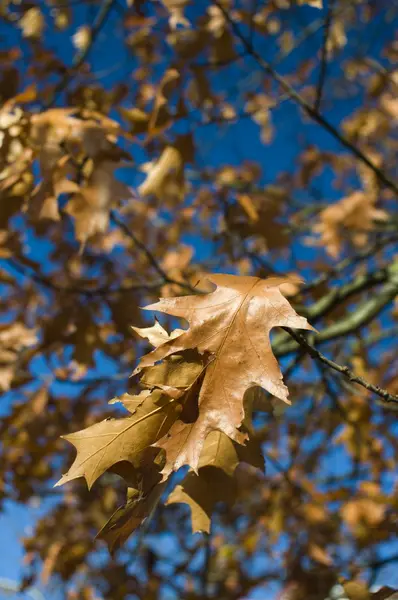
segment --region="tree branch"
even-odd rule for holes
[[[320,275],[309,284],[301,288],[300,293],[305,293],[326,282],[333,277],[339,274],[348,267],[351,267],[365,260],[374,256],[378,252],[390,244],[398,242],[398,237],[394,236],[394,237],[378,239],[371,245],[353,256],[349,256],[343,259],[328,271],[326,271]]]
[[[58,97],[71,81],[75,77],[77,69],[83,64],[89,53],[98,35],[106,21],[109,14],[116,0],[104,0],[99,10],[92,26],[90,43],[76,54],[70,67],[65,73],[63,77],[55,87],[52,95],[48,101],[44,104],[44,108],[47,109],[51,108],[55,103]]]
[[[387,269],[387,277],[383,278],[381,273],[377,276],[373,273],[371,278],[365,276],[358,279],[357,283],[349,284],[333,291],[324,298],[303,313],[313,322],[323,316],[343,299],[368,288],[371,280],[374,285],[381,282],[386,281],[385,285],[369,299],[357,306],[355,311],[340,321],[331,325],[317,334],[317,344],[322,343],[353,333],[367,324],[383,310],[398,295],[398,262]],[[281,357],[297,351],[297,345],[293,342],[286,341],[287,336],[283,334],[276,337],[272,345],[275,356]]]
[[[195,288],[187,283],[170,278],[167,274],[161,267],[147,247],[136,237],[134,233],[119,217],[114,210],[111,213],[111,221],[123,231],[145,255],[148,261],[159,274],[161,279],[152,283],[139,283],[113,288],[107,285],[90,289],[86,289],[77,285],[64,286],[57,283],[51,278],[35,271],[32,268],[20,263],[14,258],[5,259],[10,267],[19,274],[50,290],[60,293],[81,295],[89,298],[116,295],[128,292],[141,291],[156,291],[167,283],[176,285],[196,294],[199,292]]]
[[[326,77],[328,58],[328,42],[331,25],[333,17],[333,0],[329,0],[329,4],[328,11],[324,24],[324,31],[322,49],[319,78],[318,81],[316,99],[314,105],[314,110],[319,112],[322,98],[323,89],[326,81]]]
[[[211,532],[207,533],[204,533],[204,557],[202,573],[201,579],[202,578],[201,584],[202,588],[202,596],[203,600],[208,599],[208,588],[210,567],[212,550],[211,541],[212,543]]]
[[[160,276],[163,280],[164,283],[174,284],[194,293],[197,294],[198,290],[186,283],[170,278],[144,243],[137,238],[134,233],[119,217],[115,211],[111,211],[110,216],[111,221],[115,224],[134,242],[135,246],[141,250],[145,255],[149,263]]]
[[[228,14],[228,12],[218,0],[213,0],[215,5],[219,8],[235,34],[249,54],[254,58],[262,70],[273,78],[281,87],[290,99],[296,102],[310,118],[320,125],[363,163],[373,171],[381,183],[398,195],[398,184],[392,180],[369,158],[356,146],[351,143],[343,134],[314,108],[287,82],[285,78],[278,73],[254,48],[250,42],[241,32],[236,21]]]
[[[36,272],[30,271],[26,266],[21,264],[14,258],[5,259],[10,267],[19,274],[50,290],[60,293],[82,295],[90,298],[100,296],[106,296],[117,295],[122,293],[138,291],[156,291],[164,285],[164,279],[151,283],[146,284],[142,283],[132,284],[124,287],[114,288],[107,286],[101,286],[91,289],[86,289],[76,285],[66,286],[59,285],[51,278]]]
[[[288,328],[282,328],[303,348],[304,348],[309,355],[316,360],[324,364],[335,371],[341,374],[350,381],[359,385],[376,394],[388,403],[398,403],[398,396],[391,394],[386,390],[367,381],[363,378],[352,371],[346,366],[341,365],[329,359],[307,341],[305,337],[301,334]]]
[[[319,319],[327,314],[342,302],[362,292],[375,286],[389,281],[391,272],[391,267],[389,268],[383,268],[377,271],[359,275],[351,281],[339,287],[334,287],[326,294],[308,308],[304,306],[302,307],[295,307],[298,311],[314,321]]]

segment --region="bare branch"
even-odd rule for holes
[[[327,282],[330,279],[339,274],[348,267],[351,267],[365,260],[374,256],[378,252],[387,246],[398,242],[398,237],[394,236],[393,237],[377,239],[374,243],[364,249],[363,251],[359,252],[353,256],[349,256],[343,259],[328,271],[327,270],[309,284],[301,288],[300,293],[305,293],[322,284]]]
[[[297,312],[303,312],[308,319],[313,323],[326,314],[341,302],[343,298],[346,299],[361,291],[368,289],[380,283],[385,283],[378,292],[357,306],[355,311],[351,313],[346,317],[324,329],[317,336],[317,344],[322,343],[354,333],[367,324],[381,312],[398,295],[398,263],[394,263],[391,267],[366,276],[360,276],[353,282],[339,288],[332,289],[332,291],[307,310],[296,307]],[[273,346],[274,352],[277,357],[281,357],[297,351],[297,345],[293,342],[286,341],[286,335],[276,336]]]
[[[288,328],[283,328],[301,347],[305,349],[310,356],[316,360],[319,361],[335,371],[341,374],[350,381],[358,384],[368,390],[376,394],[388,403],[398,403],[398,396],[391,394],[386,390],[367,381],[363,378],[352,371],[346,366],[341,365],[329,359],[307,341],[304,336]]]
[[[314,108],[288,83],[286,79],[277,72],[254,48],[248,39],[242,34],[236,21],[231,17],[226,9],[218,0],[213,1],[223,14],[235,34],[247,51],[256,61],[265,73],[271,76],[281,87],[290,99],[296,102],[304,111],[309,117],[320,125],[363,163],[373,171],[381,183],[398,195],[398,184],[391,179],[369,158],[356,146],[351,143],[343,134]]]
[[[6,259],[8,264],[13,270],[41,286],[56,292],[66,294],[73,294],[85,296],[90,298],[98,296],[106,296],[117,295],[122,293],[138,291],[156,291],[164,285],[164,279],[145,284],[143,283],[132,284],[127,286],[122,286],[118,288],[112,288],[108,286],[100,286],[96,288],[89,289],[74,285],[67,286],[59,285],[50,277],[45,276],[37,272],[32,271],[24,265],[20,263],[14,258]]]
[[[64,74],[63,78],[57,84],[50,99],[43,105],[45,109],[51,108],[55,103],[58,97],[69,84],[76,75],[79,68],[84,62],[92,48],[93,45],[96,39],[107,19],[111,10],[114,6],[115,0],[104,0],[94,21],[91,33],[90,43],[76,54],[70,67]]]
[[[198,290],[186,283],[170,278],[144,243],[139,240],[134,233],[118,216],[115,211],[111,211],[110,217],[112,222],[118,226],[134,243],[136,247],[140,249],[145,255],[148,261],[160,276],[163,280],[163,282],[177,285],[187,290],[197,294]]]
[[[314,105],[314,109],[319,112],[321,103],[323,90],[326,81],[326,77],[328,60],[328,42],[331,25],[333,18],[333,0],[330,0],[327,15],[325,19],[323,35],[323,39],[320,69],[316,98]]]

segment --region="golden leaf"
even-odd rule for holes
[[[200,352],[208,352],[213,356],[206,370],[199,397],[199,418],[193,423],[177,422],[170,432],[170,437],[174,436],[175,442],[172,462],[168,461],[165,474],[188,463],[196,472],[200,454],[205,438],[214,429],[222,431],[236,441],[243,442],[247,436],[238,430],[244,417],[243,398],[245,390],[257,384],[288,404],[288,390],[284,384],[279,366],[272,352],[269,336],[270,330],[276,326],[282,326],[312,329],[305,318],[298,316],[279,290],[280,285],[288,281],[283,278],[271,278],[264,280],[253,277],[242,277],[218,274],[207,277],[216,287],[215,291],[203,295],[161,299],[158,303],[144,307],[148,310],[155,310],[186,319],[191,327],[175,339],[166,342],[142,358],[135,372],[154,365],[158,361],[187,349],[196,349]]]

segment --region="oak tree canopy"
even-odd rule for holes
[[[278,598],[282,600],[393,600],[398,581],[390,574],[396,566],[397,503],[396,496],[398,377],[396,344],[398,329],[397,39],[398,6],[386,0],[31,0],[5,1],[0,8],[0,276],[2,316],[0,327],[0,389],[2,396],[0,463],[0,506],[6,516],[16,503],[41,509],[23,538],[24,558],[18,589],[43,593],[46,598],[126,600]]]

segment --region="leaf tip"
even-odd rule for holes
[[[63,485],[67,481],[64,479],[68,476],[66,475],[62,475],[62,476],[53,486],[53,488],[59,487]]]

